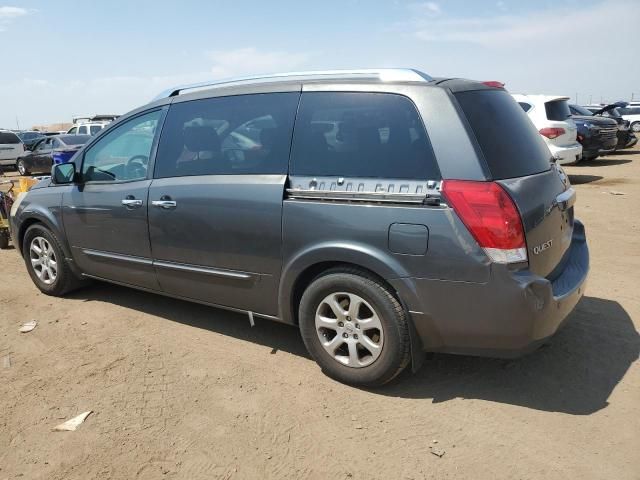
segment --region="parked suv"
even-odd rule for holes
[[[594,116],[592,112],[585,108],[577,105],[569,105],[570,111],[573,119],[578,129],[578,133],[577,137],[583,148],[582,159],[587,161],[596,159],[599,155],[614,152],[618,143],[618,124],[614,119],[598,116]]]
[[[281,75],[177,88],[117,120],[66,163],[52,167],[52,180],[44,180],[16,202],[11,218],[12,235],[35,285],[47,295],[64,295],[89,277],[246,313],[252,324],[255,316],[298,326],[309,352],[327,374],[345,383],[376,386],[391,380],[411,362],[417,370],[427,350],[511,357],[533,349],[554,334],[583,295],[589,260],[584,228],[574,217],[575,192],[527,116],[506,91],[495,84],[456,79],[435,79],[414,70],[363,70]],[[238,143],[238,134],[252,140]]]
[[[527,114],[544,139],[552,154],[560,164],[573,163],[580,161],[582,154],[582,147],[577,140],[577,127],[572,119],[568,104],[569,97],[541,95],[527,95],[513,94],[515,99]]]
[[[5,166],[15,166],[16,159],[26,151],[23,143],[17,134],[8,130],[0,130],[0,167]]]

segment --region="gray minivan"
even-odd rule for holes
[[[238,311],[298,326],[309,352],[327,374],[346,383],[373,386],[390,381],[410,363],[417,370],[426,351],[514,357],[535,348],[555,332],[583,295],[589,260],[584,228],[574,217],[575,192],[522,109],[499,83],[433,78],[415,70],[385,69],[284,74],[174,88],[149,104],[119,118],[84,147],[69,163],[54,166],[51,180],[45,180],[17,200],[11,215],[12,236],[37,287],[46,294],[62,295],[81,285],[85,279],[96,279]]]

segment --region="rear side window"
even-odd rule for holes
[[[99,125],[94,125],[90,126],[90,135],[94,135],[98,133],[102,130],[103,127]]]
[[[418,179],[423,180],[440,178],[436,162],[420,117],[413,103],[406,97],[393,94],[333,92],[311,92],[303,94],[296,123],[292,154],[291,170],[293,175]]]
[[[251,174],[286,174],[294,120],[300,93],[269,93],[213,98],[173,104],[170,108],[162,130],[156,161],[155,178],[197,175]]]
[[[497,179],[513,178],[543,172],[550,168],[551,153],[531,121],[521,107],[505,90],[479,90],[456,93],[455,95],[471,127],[488,166],[492,178]]]
[[[547,102],[545,104],[546,115],[548,120],[561,121],[568,119],[571,115],[568,104],[566,100],[557,100],[553,101]]]
[[[21,142],[18,136],[10,132],[0,132],[0,144],[17,144],[21,143]]]

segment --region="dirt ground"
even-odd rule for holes
[[[640,338],[637,332],[640,320],[640,149],[566,168],[579,193],[576,214],[587,225],[592,267],[587,293],[564,328],[549,345],[524,358],[512,361],[444,355],[433,356],[415,376],[407,372],[387,387],[371,392],[345,386],[326,378],[306,353],[297,329],[260,320],[251,328],[245,316],[101,283],[58,300],[38,293],[15,250],[0,251],[0,479],[215,479],[219,478],[336,479],[445,479],[449,478],[500,479],[640,479]],[[53,432],[52,427],[86,410],[94,411],[76,432]],[[34,319],[40,323],[30,334],[18,333],[21,323]],[[432,453],[435,448],[445,452],[441,458]]]

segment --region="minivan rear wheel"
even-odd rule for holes
[[[81,286],[82,282],[74,275],[69,266],[59,242],[55,235],[42,224],[34,224],[26,230],[23,242],[23,254],[26,267],[34,283],[40,291],[48,295],[61,296]]]
[[[315,279],[307,288],[301,298],[299,310],[300,328],[304,342],[309,352],[327,375],[344,383],[363,386],[379,386],[391,381],[406,367],[410,358],[410,341],[406,313],[402,306],[383,282],[360,270],[343,268],[330,270]]]

